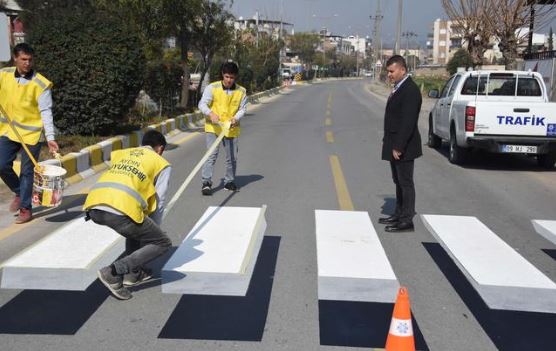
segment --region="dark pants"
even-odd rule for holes
[[[23,150],[21,156],[21,170],[19,178],[13,169],[13,163],[18,154],[23,148],[21,143],[15,142],[4,136],[0,137],[0,177],[4,183],[8,186],[13,193],[21,198],[21,203],[20,208],[32,209],[32,197],[34,173],[34,165],[27,153]],[[38,143],[34,145],[27,145],[28,149],[36,160],[38,160],[42,143]]]
[[[394,215],[399,217],[400,221],[407,222],[411,222],[415,214],[415,189],[413,180],[414,166],[414,160],[408,161],[390,161],[393,180],[396,186],[396,206]]]
[[[126,238],[126,252],[124,257],[114,262],[113,264],[117,273],[123,275],[131,272],[135,272],[145,264],[165,253],[171,246],[171,240],[151,218],[145,217],[143,223],[137,224],[127,216],[114,214],[106,211],[92,209],[89,212],[89,216],[95,223],[108,226]]]

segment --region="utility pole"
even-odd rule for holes
[[[399,0],[398,16],[397,23],[397,28],[396,41],[395,45],[394,54],[399,54],[400,52],[400,43],[401,39],[400,38],[402,29],[402,22],[403,4],[403,0]]]
[[[255,18],[256,26],[256,46],[258,49],[259,43],[259,12],[257,9],[256,14],[256,20]]]
[[[283,55],[282,54],[283,50],[285,50],[285,44],[284,45],[279,51],[279,64],[278,79],[280,83],[282,80],[282,59]],[[278,34],[279,39],[279,43],[281,41],[283,32],[283,0],[281,0],[280,19],[279,36]],[[285,43],[285,39],[284,42]]]
[[[382,52],[381,43],[381,21],[383,18],[381,11],[380,0],[377,0],[377,8],[375,16],[370,16],[371,21],[374,21],[374,36],[373,43],[375,55],[375,67],[374,65],[375,70],[374,74],[376,79],[378,75],[376,71],[377,63],[381,61],[381,50]]]

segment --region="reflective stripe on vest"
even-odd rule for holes
[[[43,128],[43,124],[38,105],[39,96],[53,84],[37,72],[27,84],[20,84],[15,77],[15,68],[11,67],[0,70],[0,103],[11,120],[22,138],[25,144],[34,145],[39,142]],[[3,116],[0,120],[0,135],[5,135],[11,140],[17,142],[21,142],[16,134],[8,124],[8,119]]]
[[[94,185],[91,189],[91,190],[104,188],[110,188],[120,190],[126,193],[134,198],[140,205],[143,210],[147,210],[147,204],[142,198],[140,194],[133,189],[125,185],[113,182],[102,182]]]
[[[155,180],[163,169],[169,166],[168,162],[149,147],[139,147],[120,150],[114,150],[111,154],[112,166],[102,174],[97,183],[93,186],[86,199],[82,209],[86,210],[99,206],[108,206],[126,215],[136,223],[143,223],[145,215],[153,213],[157,207]]]

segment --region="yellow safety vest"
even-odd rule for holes
[[[212,87],[213,98],[210,107],[211,111],[219,116],[221,122],[229,121],[236,114],[239,109],[242,98],[246,95],[246,89],[236,84],[236,87],[229,96],[222,86],[222,81],[211,83]],[[215,134],[219,135],[221,131],[221,127],[219,125],[211,123],[210,117],[206,116],[205,121],[205,132],[215,133]],[[230,129],[224,136],[232,138],[240,136],[240,128],[239,123]]]
[[[14,76],[16,67],[8,67],[0,70],[0,104],[3,107],[21,136],[25,144],[34,145],[39,142],[43,128],[43,124],[38,105],[38,98],[45,90],[52,87],[52,83],[39,73],[35,74],[31,81],[24,85],[19,84]],[[20,142],[17,136],[9,125],[6,117],[0,115],[0,135],[6,135],[11,141]]]
[[[102,175],[91,189],[86,199],[83,210],[87,210],[96,206],[109,206],[127,215],[136,223],[143,223],[145,215],[153,213],[157,207],[154,182],[161,171],[171,164],[149,147],[138,147],[113,151],[111,155],[112,166]]]

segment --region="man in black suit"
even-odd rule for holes
[[[421,140],[417,125],[422,101],[420,90],[412,79],[408,76],[406,62],[402,56],[394,55],[387,61],[386,66],[390,82],[394,83],[394,88],[388,99],[385,112],[383,145],[382,152],[382,159],[390,162],[393,180],[396,186],[396,207],[393,215],[379,219],[379,223],[388,225],[384,229],[388,232],[413,231],[414,227],[412,220],[415,214],[415,189],[413,180],[414,160],[422,155]]]

